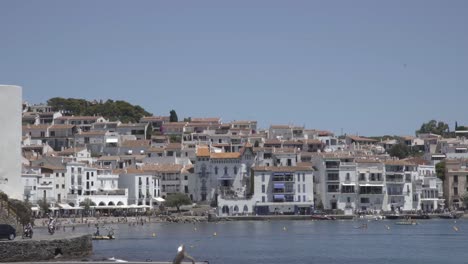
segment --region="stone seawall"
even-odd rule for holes
[[[84,235],[80,236],[76,236],[65,238],[37,240],[18,240],[18,238],[14,241],[0,241],[0,262],[27,262],[44,261],[56,259],[75,259],[88,256],[92,253],[92,240],[90,235]]]

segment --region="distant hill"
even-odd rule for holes
[[[134,123],[139,122],[140,118],[144,116],[149,116],[153,115],[138,105],[133,105],[125,101],[116,100],[118,101],[109,100],[102,102],[104,101],[88,101],[84,99],[68,98],[55,97],[48,100],[47,104],[52,107],[54,111],[63,111],[65,115],[73,115],[102,116],[113,121],[119,120],[124,123],[130,122]]]

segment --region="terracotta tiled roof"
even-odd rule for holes
[[[156,153],[162,153],[166,150],[164,148],[160,147],[149,147],[151,148],[147,149],[147,152]]]
[[[191,118],[191,122],[199,122],[206,123],[204,122],[213,123],[219,123],[221,119],[222,118],[214,117],[209,117],[207,118]]]
[[[151,122],[156,121],[169,121],[170,119],[170,117],[168,116],[149,116],[145,117],[143,117],[142,116],[141,121]]]
[[[324,143],[320,140],[316,139],[308,139],[304,141],[304,143],[309,145],[310,144],[316,145],[318,144],[322,144]]]
[[[22,129],[25,130],[48,130],[46,129],[52,125],[48,124],[40,124],[38,125],[30,125],[22,126]]]
[[[185,122],[169,122],[171,123],[166,123],[162,126],[165,127],[182,127],[186,126],[187,123]]]
[[[90,131],[82,132],[76,135],[77,136],[103,136],[107,133],[105,131],[101,131],[93,130],[94,131]]]
[[[85,147],[77,147],[73,148],[74,147],[70,148],[64,150],[57,153],[57,155],[72,155],[78,152],[82,151],[86,149]]]
[[[183,165],[175,164],[147,164],[141,167],[142,171],[147,171],[163,173],[179,173],[182,171]]]
[[[165,148],[167,150],[180,150],[182,148],[182,144],[178,143],[170,143],[166,145]]]
[[[59,124],[55,124],[51,126],[50,125],[49,130],[62,130],[71,129],[76,126],[75,125]]]
[[[149,141],[151,140],[127,140],[123,142],[122,143],[122,147],[149,147],[151,142]]]
[[[206,146],[199,146],[197,149],[196,156],[201,157],[210,157],[210,151],[208,147]]]
[[[387,165],[404,166],[411,166],[416,164],[411,162],[410,162],[406,160],[388,160],[384,162],[386,166]]]
[[[350,135],[348,136],[347,137],[354,141],[369,142],[377,142],[377,140],[369,138],[368,138],[357,136]]]
[[[240,153],[238,152],[225,152],[223,153],[211,153],[211,159],[239,159],[240,157]]]

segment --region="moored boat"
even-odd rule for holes
[[[419,224],[415,221],[399,221],[394,223],[397,225],[415,225]]]

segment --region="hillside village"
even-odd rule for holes
[[[240,120],[225,122],[219,117],[194,117],[175,122],[170,116],[144,116],[138,122],[125,123],[100,116],[79,116],[56,110],[46,104],[30,105],[25,102],[22,120],[22,181],[24,185],[24,199],[33,204],[33,211],[40,212],[39,201],[46,201],[52,211],[75,210],[87,199],[91,200],[93,209],[118,210],[124,208],[140,208],[144,210],[156,208],[168,197],[177,193],[185,194],[196,204],[211,205],[219,216],[286,214],[310,214],[316,209],[330,210],[340,214],[354,214],[359,212],[422,211],[430,212],[443,209],[463,208],[468,186],[468,143],[466,130],[456,130],[452,138],[430,133],[384,139],[378,139],[355,135],[338,136],[328,131],[290,125],[271,125],[265,129],[259,128],[255,120]],[[418,156],[398,159],[387,154],[394,145],[404,145]],[[442,171],[435,172],[438,162],[445,166],[438,166]]]

